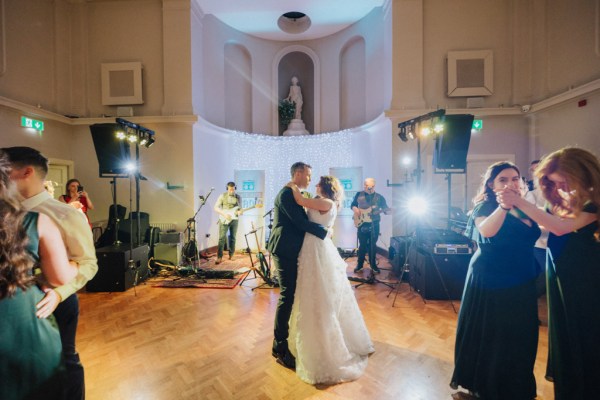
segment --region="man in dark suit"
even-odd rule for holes
[[[289,330],[289,320],[294,300],[296,285],[298,256],[303,243],[305,231],[323,239],[327,236],[327,231],[323,226],[309,221],[306,213],[302,207],[296,203],[293,196],[292,189],[286,186],[278,194],[274,203],[274,223],[268,245],[268,249],[271,253],[279,275],[280,295],[275,316],[274,339],[272,353],[279,363],[289,368],[295,369],[295,359],[289,351],[287,341]],[[292,182],[302,189],[307,187],[310,182],[311,174],[311,166],[301,162],[292,164],[291,171]]]

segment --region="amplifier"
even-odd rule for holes
[[[176,243],[159,243],[155,244],[154,249],[154,256],[155,260],[165,260],[170,262],[174,265],[181,265],[182,244],[178,242]],[[162,240],[162,233],[161,238]]]
[[[183,243],[183,232],[160,232],[160,236],[159,241],[161,243]]]
[[[433,250],[433,254],[472,254],[472,249],[470,245],[466,244],[443,244],[435,244]]]

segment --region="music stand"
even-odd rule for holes
[[[275,283],[270,279],[270,267],[263,255],[261,260],[260,256],[262,253],[260,249],[260,244],[257,232],[264,227],[255,228],[252,225],[252,230],[244,235],[247,247],[246,250],[250,258],[251,263],[250,270],[253,274],[253,279],[257,279],[257,274],[263,281],[263,283],[251,288],[252,292],[256,289],[272,289],[276,287]],[[253,258],[248,239],[247,237],[254,234],[258,249],[257,258],[255,261]],[[243,287],[243,283],[248,279],[250,272],[249,272],[238,285]],[[264,270],[260,269],[265,262],[266,266]],[[260,266],[257,268],[256,264]]]

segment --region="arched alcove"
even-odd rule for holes
[[[225,118],[224,120],[225,128],[240,131],[251,132],[253,127],[252,120],[252,61],[249,51],[243,46],[235,42],[227,42],[224,48],[224,112]]]
[[[315,96],[314,89],[314,66],[310,57],[302,52],[297,51],[286,54],[280,61],[278,71],[278,98],[282,99],[288,96],[291,83],[292,77],[298,77],[298,84],[301,88],[303,102],[302,113],[302,119],[309,133],[314,133],[314,100]],[[280,124],[278,133],[280,135],[288,128]]]
[[[340,129],[346,129],[362,125],[366,122],[366,48],[364,38],[357,36],[350,39],[343,47],[340,52],[339,73],[340,85],[339,113],[340,119]]]
[[[279,125],[278,107],[279,101],[288,96],[291,79],[295,75],[299,80],[299,85],[302,89],[303,99],[304,103],[303,108],[302,117],[307,129],[310,133],[320,133],[320,104],[321,100],[320,89],[320,63],[317,54],[311,49],[305,46],[297,45],[292,45],[281,50],[274,56],[272,70],[273,74],[272,91],[273,116],[272,121],[272,130],[274,135],[281,134],[283,131]]]

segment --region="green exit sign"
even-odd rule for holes
[[[43,131],[44,129],[44,122],[26,117],[22,116],[21,119],[21,126],[23,127],[30,128],[34,129],[38,131]]]
[[[474,121],[473,119],[472,129],[475,130],[481,130],[483,126],[483,122],[484,121],[475,119]]]

